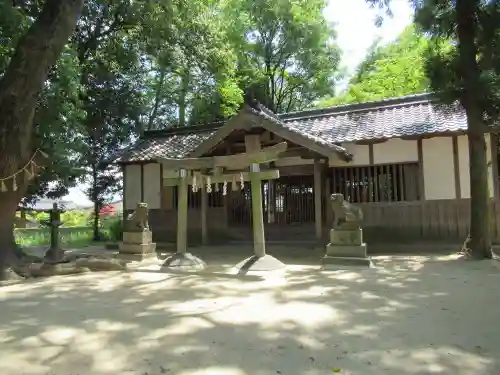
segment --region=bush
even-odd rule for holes
[[[117,215],[118,216],[109,217],[104,224],[109,234],[109,236],[110,240],[115,241],[122,241],[123,239],[123,221],[121,216]]]

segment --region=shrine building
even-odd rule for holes
[[[124,187],[123,198],[124,213],[130,213],[140,201],[149,205],[150,226],[156,242],[173,242],[176,238],[178,170],[165,168],[158,158],[177,159],[233,155],[249,152],[286,142],[287,149],[274,161],[260,166],[263,178],[261,189],[266,241],[326,241],[332,220],[329,199],[330,193],[342,193],[348,201],[360,205],[364,214],[364,235],[367,242],[405,242],[423,240],[463,240],[468,233],[470,188],[469,175],[469,157],[465,113],[458,106],[445,108],[437,105],[429,93],[380,101],[309,110],[277,115],[260,105],[245,105],[242,110],[226,122],[146,132],[137,143],[124,152],[117,161],[123,168]],[[212,184],[210,189],[188,189],[188,244],[252,241],[252,216],[250,182],[233,178],[228,181]],[[500,239],[497,142],[495,134],[486,134],[493,238]],[[223,172],[235,175],[249,170],[236,165]],[[279,170],[279,178],[265,180],[265,172]]]

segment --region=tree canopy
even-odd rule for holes
[[[426,70],[427,55],[429,50],[429,39],[416,29],[416,25],[410,25],[393,41],[386,44],[381,44],[379,39],[370,47],[366,56],[348,83],[346,90],[333,97],[320,101],[316,106],[321,107],[378,100],[430,91],[430,84]]]

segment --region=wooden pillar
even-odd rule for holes
[[[322,165],[319,160],[315,160],[314,163],[314,189],[313,187],[314,195],[315,219],[315,225],[316,239],[321,241],[322,237],[322,226],[323,228],[322,221]]]
[[[251,198],[252,202],[253,237],[254,241],[254,254],[258,257],[264,257],[266,254],[265,243],[264,224],[263,220],[262,197],[260,169],[260,165],[254,163],[250,165]]]
[[[208,242],[208,233],[207,222],[208,200],[208,194],[206,190],[206,184],[202,182],[201,187],[201,222],[202,244],[207,246]]]
[[[144,182],[145,184],[144,175],[144,164],[141,164],[140,167],[140,201],[143,202],[145,201],[144,190],[145,192]]]
[[[491,161],[492,171],[493,185],[492,183],[493,188],[493,192],[492,197],[497,200],[500,195],[499,186],[498,160],[498,149],[497,134],[490,133],[490,141]]]
[[[182,254],[187,252],[187,229],[188,221],[187,223],[188,215],[188,187],[187,171],[184,169],[180,169],[179,173],[178,194],[177,201],[178,199],[177,206],[177,253],[182,253]]]
[[[333,210],[331,209],[330,202],[330,197],[331,193],[330,184],[331,180],[328,176],[325,180],[325,205],[326,213],[325,217],[326,223],[328,228],[330,228],[333,222]]]
[[[268,181],[267,200],[267,205],[268,215],[267,220],[269,224],[275,223],[276,201],[275,182],[274,180],[270,180]]]
[[[127,167],[126,165],[122,165],[122,175],[123,185],[122,212],[122,221],[125,222],[128,215],[127,214],[127,183]]]
[[[459,153],[458,144],[458,140],[457,136],[453,136],[452,138],[453,154],[454,173],[455,187],[455,191],[456,199],[461,199],[461,188],[460,173],[459,156],[458,151]]]

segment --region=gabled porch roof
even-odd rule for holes
[[[336,155],[346,162],[352,160],[352,155],[348,153],[346,149],[333,142],[329,142],[318,137],[294,130],[286,127],[283,121],[275,114],[260,104],[256,103],[253,105],[245,105],[236,116],[233,117],[200,144],[192,151],[187,154],[188,157],[200,157],[216,146],[234,131],[240,129],[250,130],[252,128],[259,127],[277,135],[285,140],[296,144],[326,157],[331,157]]]

